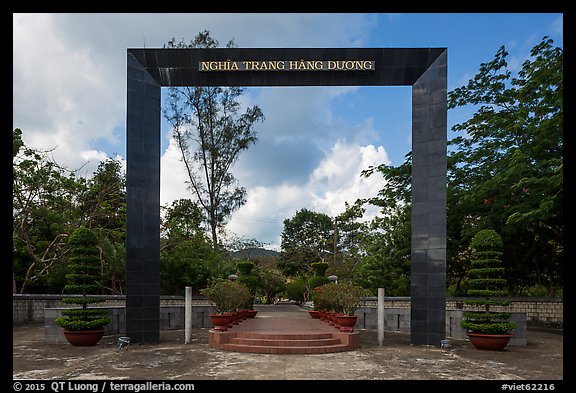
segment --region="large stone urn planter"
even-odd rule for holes
[[[228,330],[229,325],[231,318],[231,316],[227,314],[210,314],[210,318],[214,326],[213,330],[220,331],[224,332]]]
[[[90,330],[80,330],[76,331],[63,329],[63,333],[66,339],[71,345],[76,346],[94,346],[98,344],[104,335],[105,331],[104,329]]]
[[[358,316],[354,315],[349,315],[337,314],[335,317],[337,325],[339,326],[340,331],[345,332],[350,332],[354,331],[354,327],[357,321]]]
[[[483,350],[488,350],[501,351],[506,347],[509,342],[512,335],[510,334],[482,334],[478,333],[468,332],[467,336],[469,340],[473,345],[476,349]]]

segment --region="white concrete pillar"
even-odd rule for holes
[[[185,344],[189,344],[191,342],[192,326],[192,287],[186,287],[185,290]]]
[[[378,345],[382,347],[384,340],[384,329],[385,325],[384,306],[384,288],[378,288],[378,301],[377,305],[378,309],[377,314],[377,319],[378,341]]]

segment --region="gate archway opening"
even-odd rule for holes
[[[411,344],[440,346],[446,331],[446,196],[447,172],[447,48],[251,48],[163,49],[134,48],[127,50],[127,153],[126,284],[126,333],[134,343],[158,343],[160,338],[160,198],[161,88],[183,86],[273,86],[412,86],[412,206],[411,229],[411,308],[410,332]]]

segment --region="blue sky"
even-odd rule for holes
[[[190,40],[199,32],[206,29],[223,45],[232,38],[239,47],[448,47],[448,90],[461,86],[476,74],[481,63],[491,61],[502,44],[507,48],[510,68],[517,72],[533,47],[545,36],[552,37],[555,45],[563,47],[563,13],[427,13],[387,14],[371,13],[215,14],[45,13],[47,14],[13,14],[13,128],[22,128],[25,143],[36,148],[55,148],[53,155],[58,162],[71,168],[82,168],[81,173],[87,176],[107,157],[125,158],[126,49],[136,47],[160,47],[172,38]],[[410,150],[411,108],[411,87],[311,87],[305,88],[249,88],[242,99],[243,105],[259,105],[267,119],[257,127],[259,141],[243,154],[232,171],[248,192],[247,204],[233,215],[227,228],[230,235],[256,239],[278,250],[283,219],[292,217],[297,210],[305,208],[335,216],[343,211],[345,201],[352,203],[358,198],[374,195],[383,186],[380,178],[360,179],[361,169],[383,163],[399,165]],[[184,186],[185,175],[174,146],[170,144],[170,127],[163,121],[162,138],[162,205],[191,195]],[[453,136],[450,126],[468,119],[471,108],[448,111],[448,138]],[[369,210],[367,218],[377,213]]]

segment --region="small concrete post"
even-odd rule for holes
[[[378,340],[378,345],[382,347],[384,340],[384,328],[385,324],[384,307],[384,288],[378,288],[378,301],[377,305],[378,309],[377,314],[377,318]]]
[[[185,344],[189,344],[191,342],[192,328],[192,287],[186,287],[185,290]]]

